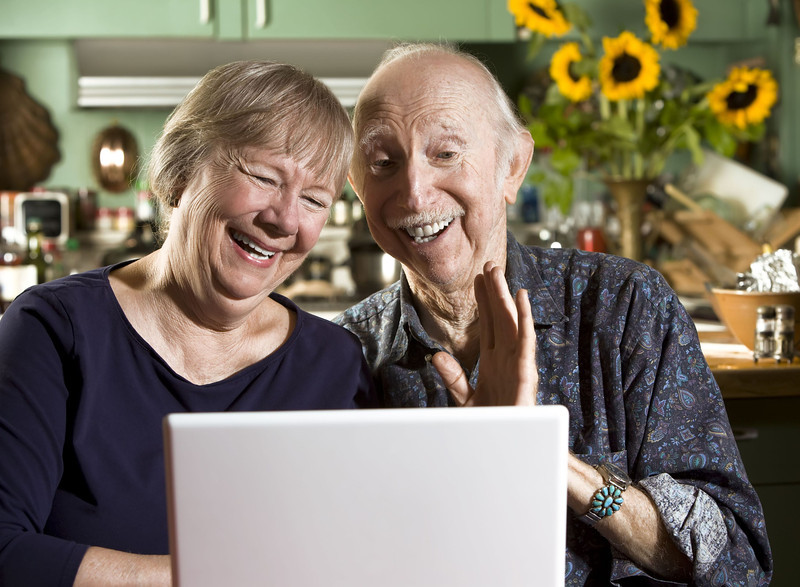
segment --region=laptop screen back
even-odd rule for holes
[[[175,586],[233,585],[392,587],[457,585],[461,587],[564,585],[566,509],[567,410],[559,406],[539,406],[531,408],[408,409],[194,414],[173,414],[164,419],[170,532]]]

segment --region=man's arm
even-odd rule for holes
[[[639,566],[662,578],[677,581],[687,581],[691,576],[692,565],[688,557],[681,552],[675,544],[662,521],[655,505],[649,495],[632,484],[623,493],[624,503],[620,510],[596,523],[595,529],[616,548]],[[578,517],[587,512],[594,493],[604,485],[604,480],[595,468],[585,463],[571,453],[568,458],[568,505]]]
[[[452,356],[442,352],[435,355],[433,361],[448,389],[463,405],[531,405],[535,403],[538,381],[535,359],[535,333],[527,291],[521,290],[512,298],[501,269],[487,264],[482,275],[477,276],[475,284],[480,317],[481,349],[480,371],[477,389],[471,389],[464,371]],[[638,565],[665,579],[684,580],[690,576],[691,562],[676,546],[663,523],[655,505],[648,494],[632,485],[624,494],[625,504],[615,515],[598,523],[595,528],[615,547]],[[592,496],[604,483],[601,475],[592,467],[570,453],[568,471],[568,504],[578,517],[588,511]]]

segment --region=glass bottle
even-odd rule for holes
[[[67,240],[65,249],[63,255],[64,275],[69,275],[78,273],[82,271],[82,263],[79,239],[72,237]]]
[[[37,283],[43,283],[47,281],[48,275],[48,264],[45,255],[43,245],[43,236],[41,222],[38,218],[30,218],[27,227],[27,244],[28,242],[26,264],[32,265],[36,267]]]
[[[65,276],[62,253],[54,241],[46,240],[43,244],[43,255],[46,265],[46,281],[50,281]]]

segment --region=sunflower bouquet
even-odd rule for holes
[[[726,156],[731,156],[740,142],[759,141],[765,132],[765,123],[777,99],[777,85],[770,71],[746,66],[732,68],[725,79],[704,81],[687,70],[661,63],[660,50],[676,49],[686,44],[697,23],[697,11],[691,0],[644,0],[644,20],[651,38],[641,39],[626,29],[614,37],[603,37],[599,48],[590,34],[591,20],[577,4],[550,0],[508,0],[508,9],[514,16],[519,30],[529,38],[531,58],[538,53],[546,40],[569,35],[569,40],[558,47],[551,57],[544,92],[537,96],[522,92],[518,104],[539,147],[551,152],[551,163],[564,177],[573,172],[582,161],[609,179],[654,179],[662,172],[669,157],[677,150],[684,149],[690,152],[695,163],[701,163],[703,144]]]

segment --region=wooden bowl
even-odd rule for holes
[[[749,292],[729,289],[711,288],[709,298],[716,315],[727,327],[739,342],[752,351],[754,347],[754,338],[757,310],[760,305],[789,305],[795,308],[794,344],[796,349],[800,343],[800,292],[784,292],[780,293],[766,292]]]

